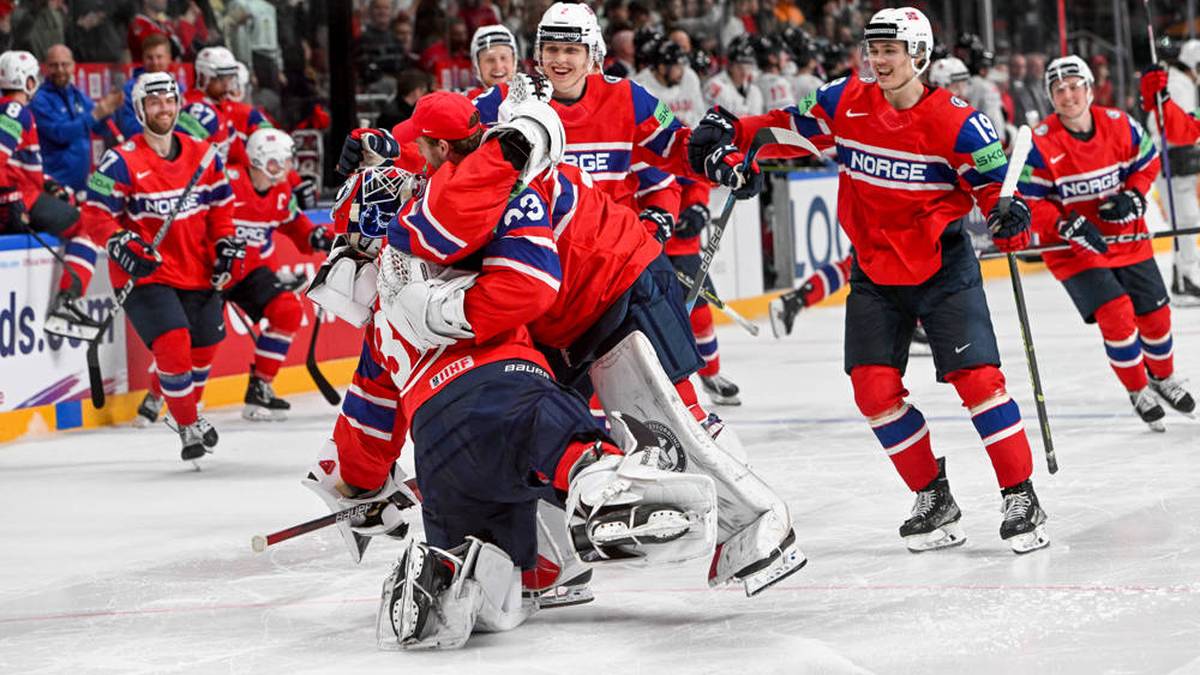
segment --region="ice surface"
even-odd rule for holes
[[[209,412],[222,434],[221,444],[199,473],[178,460],[178,440],[168,429],[103,429],[0,445],[0,672],[205,673],[231,672],[586,673],[844,673],[861,672],[1196,673],[1200,664],[1200,423],[1169,413],[1167,434],[1153,434],[1135,417],[1106,360],[1097,330],[1080,322],[1060,285],[1043,273],[1024,279],[1061,469],[1053,478],[1045,469],[1008,280],[987,282],[1010,389],[1021,405],[1035,448],[1035,484],[1050,517],[1051,548],[1018,558],[998,538],[1000,496],[985,454],[951,387],[934,383],[930,359],[913,358],[905,384],[929,421],[936,452],[948,455],[948,472],[969,539],[962,548],[916,555],[907,552],[896,532],[912,500],[854,407],[841,364],[842,310],[830,307],[802,316],[791,339],[753,339],[733,327],[720,330],[724,372],[743,387],[743,407],[720,410],[744,440],[754,464],[789,502],[808,568],[749,600],[737,589],[708,590],[704,564],[651,573],[617,568],[598,569],[591,605],[543,612],[513,633],[475,636],[460,652],[421,654],[376,651],[373,629],[379,588],[401,547],[379,540],[355,568],[332,531],[322,531],[252,554],[249,538],[324,514],[324,506],[297,482],[331,428],[334,411],[315,394],[298,398],[291,421],[281,424],[244,422],[234,408]],[[1200,388],[1200,309],[1175,310],[1176,357],[1180,372]]]

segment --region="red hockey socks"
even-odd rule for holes
[[[932,452],[930,435],[924,417],[917,408],[903,401],[908,392],[903,387],[899,371],[894,367],[870,365],[856,367],[850,372],[856,403],[900,475],[910,490],[917,491],[927,486],[938,474],[938,464]]]
[[[334,429],[333,438],[338,450],[343,480],[353,486],[367,490],[377,489],[383,485],[392,466],[400,454],[408,428],[405,416],[398,408],[398,390],[389,372],[378,363],[378,355],[365,343],[351,384],[346,392]]]
[[[1124,295],[1106,303],[1096,310],[1094,316],[1104,340],[1105,348],[1112,368],[1126,390],[1131,392],[1138,391],[1146,387],[1148,383],[1143,360],[1142,346],[1138,331],[1132,303],[1128,295]]]
[[[196,402],[197,398],[194,394],[190,336],[186,328],[177,328],[160,335],[150,347],[155,358],[159,386],[169,411],[178,425],[187,426],[195,423],[197,417]]]
[[[195,347],[191,349],[192,371],[192,377],[195,394],[195,400],[198,405],[202,398],[203,391],[210,373],[212,361],[214,360],[218,345],[212,345],[204,347]]]
[[[78,292],[81,296],[86,293],[92,277],[100,249],[90,238],[83,236],[75,236],[67,241],[64,258],[68,269],[64,269],[61,274],[58,286],[59,290],[65,290],[73,286],[74,280],[69,270],[73,270],[78,277],[81,285]]]
[[[255,344],[255,353],[254,370],[256,375],[267,382],[272,382],[285,359],[294,336],[300,325],[303,314],[301,303],[294,293],[284,292],[272,299],[263,310],[268,323],[267,327],[262,330]]]
[[[946,380],[954,386],[963,404],[971,413],[973,423],[991,460],[1000,488],[1006,488],[1019,484],[1029,478],[1032,472],[1032,453],[1017,403],[1007,394],[1003,375],[997,367],[989,365],[955,371],[946,376]]]
[[[697,347],[704,361],[703,367],[698,371],[699,376],[712,377],[720,372],[720,362],[712,312],[711,307],[706,303],[694,307],[691,312],[689,318]]]
[[[846,283],[850,272],[851,257],[847,257],[835,263],[828,263],[817,267],[812,274],[801,287],[806,308],[813,306],[837,291]]]
[[[1171,333],[1171,315],[1169,306],[1164,306],[1147,314],[1135,317],[1140,334],[1145,365],[1156,379],[1165,379],[1173,374],[1173,341]]]
[[[553,487],[565,494],[569,488],[569,481],[572,470],[585,454],[597,451],[601,454],[623,455],[622,450],[612,443],[601,440],[572,440],[564,451],[556,467],[552,482]]]

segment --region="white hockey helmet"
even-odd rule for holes
[[[28,95],[34,95],[40,81],[40,69],[38,61],[29,51],[7,51],[0,55],[0,90],[14,90],[21,91]],[[34,84],[32,88],[29,87],[29,78],[34,78]]]
[[[1048,64],[1045,70],[1045,78],[1044,85],[1047,96],[1052,100],[1052,87],[1055,82],[1070,77],[1081,77],[1088,86],[1088,106],[1092,102],[1095,79],[1091,70],[1085,60],[1076,55],[1069,55],[1055,59]]]
[[[884,8],[874,14],[864,29],[864,43],[869,43],[874,40],[890,40],[904,42],[907,46],[907,53],[913,59],[914,67],[919,58],[923,64],[915,70],[915,76],[919,77],[930,65],[934,42],[932,27],[924,13],[914,7]]]
[[[143,73],[137,79],[132,90],[132,103],[137,121],[145,127],[146,120],[144,106],[144,100],[149,96],[168,96],[173,97],[180,102],[178,84],[173,75],[166,72],[158,72],[156,73]]]
[[[283,131],[272,128],[260,128],[251,134],[246,143],[246,152],[251,166],[263,172],[273,180],[278,180],[286,176],[291,167],[294,151],[294,142],[290,135]]]
[[[933,62],[929,71],[929,80],[932,85],[943,88],[955,83],[969,81],[970,73],[964,62],[954,57],[946,57]]]
[[[201,50],[197,55],[195,62],[196,83],[198,88],[203,88],[212,79],[222,77],[238,77],[238,62],[228,48],[219,47],[207,47]]]
[[[231,90],[228,97],[239,102],[244,100],[249,96],[250,80],[250,75],[249,70],[242,62],[237,62],[237,83],[236,90]]]
[[[594,65],[602,67],[606,53],[606,48],[603,35],[594,12],[588,5],[562,2],[556,2],[547,9],[537,27],[534,49],[534,60],[537,65],[541,66],[541,45],[545,42],[580,43],[587,47]]]
[[[1197,71],[1197,65],[1200,64],[1200,39],[1189,39],[1181,45],[1178,57],[1179,61],[1195,72]]]
[[[512,49],[515,63],[517,55],[517,48],[515,38],[509,29],[499,23],[480,27],[475,32],[471,41],[471,60],[476,78],[483,82],[482,75],[478,63],[479,55],[491,47],[500,46],[506,46]]]

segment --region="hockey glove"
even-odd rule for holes
[[[384,160],[399,156],[400,152],[399,144],[387,132],[377,129],[360,128],[352,131],[343,144],[337,167],[338,172],[348,176],[357,170],[366,166],[374,166],[379,164]]]
[[[756,161],[751,163],[748,176],[743,169],[744,155],[734,145],[725,145],[717,148],[704,159],[704,174],[713,182],[731,189],[736,199],[746,199],[756,195],[762,190],[763,178]]]
[[[675,222],[671,215],[665,210],[657,206],[648,206],[638,215],[643,223],[659,243],[665,243],[670,238],[675,227]]]
[[[331,251],[333,242],[333,234],[328,228],[322,225],[318,225],[312,229],[309,235],[308,241],[313,250],[328,253]]]
[[[714,106],[702,119],[691,133],[688,142],[688,160],[694,172],[706,175],[705,168],[706,159],[717,147],[734,144],[736,137],[736,125],[738,121],[737,117],[720,106]]]
[[[1168,75],[1162,65],[1154,64],[1143,70],[1140,82],[1141,106],[1144,111],[1150,112],[1155,110],[1160,96],[1164,102],[1170,97],[1167,89]]]
[[[710,216],[709,211],[705,205],[697,203],[690,206],[682,211],[674,229],[673,236],[680,238],[690,238],[698,236],[709,222]]]
[[[25,206],[23,202],[21,193],[15,186],[0,187],[0,231],[15,232],[22,229],[22,217],[25,213]]]
[[[296,198],[297,204],[301,210],[310,210],[316,208],[318,204],[318,200],[314,182],[311,178],[304,178],[293,187],[293,194]]]
[[[216,241],[214,246],[215,258],[211,280],[212,287],[218,291],[223,291],[236,275],[240,275],[240,262],[246,258],[245,241],[237,237],[222,237]]]
[[[50,178],[44,178],[43,190],[51,196],[68,204],[74,206],[75,202],[74,193],[69,187],[62,185]]]
[[[1030,228],[1031,214],[1029,207],[1019,195],[1014,195],[1008,209],[1003,209],[998,205],[992,209],[987,218],[987,224],[994,243],[1001,252],[1013,252],[1021,250],[1029,245],[1031,238]]]
[[[139,278],[148,276],[161,266],[163,260],[160,254],[149,244],[132,231],[124,230],[119,230],[107,241],[106,249],[111,259],[123,270],[132,277]]]
[[[1059,222],[1057,227],[1060,237],[1069,242],[1074,252],[1081,253],[1102,254],[1108,252],[1108,246],[1095,224],[1073,210],[1065,219]]]
[[[1146,210],[1146,202],[1144,196],[1136,190],[1127,189],[1110,196],[1099,207],[1099,216],[1107,222],[1125,224],[1141,219],[1144,215]]]

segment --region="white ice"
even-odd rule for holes
[[[1051,547],[1025,556],[1013,555],[998,537],[1000,497],[989,462],[951,386],[935,384],[930,359],[913,358],[905,384],[929,421],[936,452],[947,455],[949,479],[965,514],[966,546],[914,556],[896,534],[912,500],[855,408],[841,365],[842,310],[835,307],[806,313],[790,339],[751,338],[734,327],[720,330],[724,372],[742,386],[744,406],[720,410],[748,446],[753,464],[789,502],[808,567],[752,600],[734,588],[706,589],[704,564],[650,573],[613,567],[596,571],[594,604],[543,612],[512,633],[475,636],[461,652],[419,653],[378,652],[373,637],[378,592],[400,546],[376,541],[361,565],[353,567],[333,532],[323,531],[252,554],[249,538],[324,514],[323,504],[297,483],[333,424],[334,411],[315,395],[297,397],[291,421],[281,424],[245,423],[234,408],[209,412],[223,439],[200,473],[178,460],[178,439],[168,429],[111,428],[17,442],[0,448],[0,673],[159,672],[529,673],[867,672],[1200,673],[1200,423],[1169,413],[1167,434],[1153,434],[1136,418],[1106,359],[1097,330],[1080,322],[1061,287],[1046,273],[1024,278],[1061,471],[1053,477],[1046,472],[1009,281],[993,280],[987,287],[1010,389],[1020,402],[1034,448],[1036,488],[1050,516]],[[1178,370],[1200,390],[1200,309],[1175,310]]]

